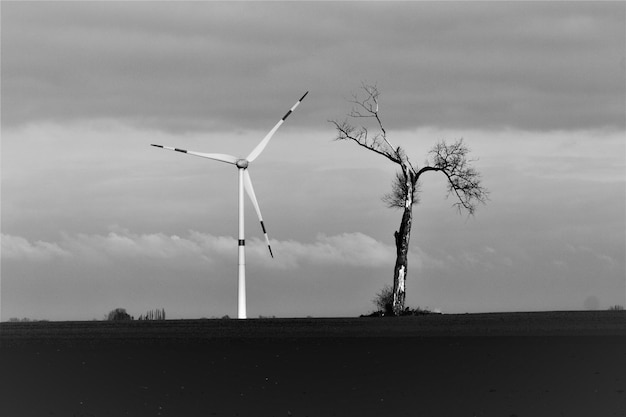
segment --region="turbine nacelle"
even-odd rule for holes
[[[243,169],[244,169],[248,168],[249,162],[247,159],[238,159],[235,164],[238,168]]]

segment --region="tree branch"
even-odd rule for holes
[[[374,118],[381,132],[380,136],[390,149],[395,155],[397,160],[401,161],[400,148],[397,148],[392,145],[387,137],[387,133],[385,128],[379,115],[379,108],[378,99],[380,95],[376,85],[368,85],[362,82],[362,90],[366,92],[365,97],[361,99],[354,93],[350,102],[355,105],[352,110],[349,116],[353,118]]]
[[[376,85],[369,85],[362,83],[362,89],[365,93],[364,98],[360,98],[357,94],[352,94],[352,100],[349,100],[354,106],[348,116],[352,118],[369,118],[374,119],[380,132],[369,139],[367,127],[362,126],[358,128],[352,125],[346,120],[339,122],[333,120],[329,121],[334,124],[338,134],[335,140],[351,140],[359,145],[384,156],[396,164],[408,166],[414,175],[416,171],[401,147],[394,147],[390,142],[387,136],[387,132],[381,119],[379,113],[379,104],[378,102],[380,94]]]
[[[351,102],[354,106],[348,117],[355,118],[366,118],[373,119],[379,132],[373,136],[369,135],[368,129],[364,126],[356,127],[347,121],[339,122],[332,120],[337,132],[336,140],[351,140],[360,146],[383,156],[401,166],[402,172],[397,175],[392,185],[392,192],[384,196],[383,200],[391,207],[405,207],[405,203],[411,196],[411,201],[417,202],[418,183],[419,177],[426,172],[439,171],[445,175],[448,181],[448,198],[451,193],[456,197],[457,202],[452,205],[460,210],[465,209],[472,216],[479,202],[485,204],[488,199],[488,190],[482,186],[480,174],[470,165],[474,161],[467,158],[469,150],[464,144],[462,139],[448,145],[444,140],[434,146],[429,153],[430,159],[419,171],[413,166],[402,148],[392,146],[387,137],[387,132],[379,115],[379,98],[380,94],[376,86],[363,83],[361,88],[364,92],[363,98],[353,94]],[[410,196],[407,181],[411,181],[414,194]]]
[[[468,214],[473,215],[479,203],[485,204],[488,199],[489,192],[486,188],[482,186],[482,180],[480,175],[477,170],[470,165],[474,161],[467,158],[469,150],[464,144],[462,138],[449,145],[444,141],[437,143],[429,153],[432,158],[432,162],[417,173],[418,178],[422,173],[430,171],[442,171],[448,180],[448,196],[453,193],[457,198],[458,202],[454,204],[461,212],[461,208],[467,210]]]
[[[397,164],[401,164],[401,160],[399,160],[395,154],[391,153],[381,141],[380,135],[377,135],[372,138],[368,138],[368,131],[365,127],[357,128],[346,121],[340,123],[334,120],[330,120],[329,122],[334,124],[337,132],[337,136],[334,140],[350,140],[365,148],[383,156]]]

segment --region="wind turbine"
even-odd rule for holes
[[[238,248],[238,319],[245,319],[247,315],[246,308],[245,254],[244,215],[244,187],[251,200],[257,214],[270,254],[273,259],[273,254],[271,248],[270,243],[248,171],[249,164],[255,160],[262,152],[276,131],[307,95],[308,90],[278,122],[252,151],[246,158],[240,158],[226,154],[194,152],[183,149],[154,144],[152,146],[228,163],[236,166],[238,170],[238,223],[239,227]]]

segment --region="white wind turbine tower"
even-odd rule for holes
[[[262,152],[274,134],[286,119],[298,106],[308,93],[308,90],[270,131],[245,159],[225,154],[195,152],[177,148],[154,144],[152,146],[219,161],[235,165],[238,169],[238,205],[239,209],[238,216],[239,232],[238,255],[238,319],[245,319],[247,314],[246,309],[245,252],[244,219],[244,188],[250,198],[258,216],[270,254],[273,257],[269,239],[263,221],[261,213],[247,168]]]

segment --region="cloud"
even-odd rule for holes
[[[40,240],[31,242],[22,237],[2,234],[0,236],[1,244],[1,248],[0,252],[3,259],[23,259],[31,261],[43,261],[55,258],[66,258],[71,257],[72,253],[64,248],[61,248],[58,243],[44,242]]]
[[[212,236],[200,238],[192,232],[188,238],[182,238],[176,235],[167,235],[162,233],[142,234],[136,234],[124,229],[120,229],[104,235],[94,234],[95,235],[80,234],[72,235],[64,234],[61,245],[68,248],[74,255],[96,259],[107,258],[112,260],[119,259],[168,260],[177,259],[183,261],[188,258],[194,256],[208,262],[213,262],[216,256],[224,253],[232,240],[226,237]]]
[[[346,113],[343,99],[364,80],[380,83],[382,108],[389,122],[402,129],[420,126],[497,127],[510,126],[533,130],[570,129],[605,126],[624,128],[624,4],[618,3],[469,3],[305,2],[282,3],[162,2],[158,3],[112,2],[54,2],[43,4],[8,2],[3,9],[3,124],[12,125],[35,120],[70,120],[103,117],[180,132],[212,129],[259,128],[306,89],[312,90],[299,123],[317,126]]]
[[[562,256],[568,258],[570,263],[583,263],[586,265],[593,265],[599,268],[597,270],[607,270],[616,269],[620,263],[612,256],[585,245],[579,245],[567,244],[564,251],[562,251]],[[561,261],[564,265],[564,261],[559,260],[556,262]]]
[[[89,319],[118,306],[131,308],[138,314],[157,305],[165,307],[171,317],[204,317],[236,313],[237,240],[229,236],[216,236],[195,231],[177,235],[162,233],[136,233],[120,227],[113,227],[107,233],[64,233],[57,239],[44,242],[4,233],[0,237],[2,245],[3,292],[3,315],[37,317],[52,319]],[[381,285],[391,279],[394,259],[394,247],[362,233],[343,233],[331,235],[318,234],[311,241],[271,240],[276,258],[270,258],[264,241],[257,238],[247,239],[246,254],[249,267],[248,293],[250,311],[254,314],[269,314],[289,317],[313,314],[321,316],[336,315],[358,315],[369,309],[371,297]],[[410,258],[410,276],[414,279],[427,260],[419,259],[423,255],[419,248],[413,248]]]
[[[308,243],[293,241],[278,241],[275,245],[279,264],[284,267],[294,267],[304,263],[319,265],[343,265],[359,267],[378,267],[393,264],[395,257],[395,248],[362,233],[345,233],[331,236],[318,234],[314,242]]]
[[[49,260],[55,258],[72,259],[76,261],[112,261],[123,259],[182,261],[194,258],[213,263],[224,257],[232,257],[236,252],[236,239],[229,237],[212,235],[191,230],[185,237],[160,233],[137,234],[125,229],[116,228],[107,234],[63,234],[58,242],[29,241],[22,237],[2,233],[2,259],[23,261],[40,260]],[[267,253],[265,242],[257,238],[247,239],[247,255],[252,261],[261,263],[265,268],[293,269],[305,265],[330,266],[345,266],[371,268],[392,265],[395,259],[395,248],[362,233],[344,233],[331,236],[319,234],[314,241],[308,243],[291,240],[281,241],[275,240],[271,241],[276,259],[272,260]],[[418,265],[419,253],[414,253],[413,257]]]

